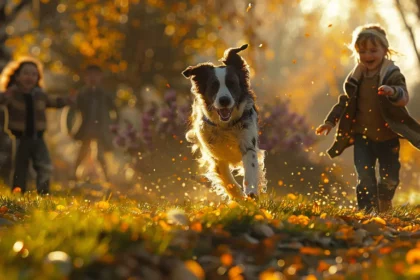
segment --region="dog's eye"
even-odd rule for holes
[[[234,86],[234,82],[231,80],[226,80],[226,86],[230,88]]]
[[[219,82],[218,81],[214,81],[211,85],[212,89],[214,90],[218,90],[219,86]]]

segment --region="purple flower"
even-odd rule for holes
[[[175,90],[170,89],[172,90],[167,90],[165,93],[164,98],[167,103],[169,103],[173,101],[176,101],[176,94]]]
[[[110,125],[109,128],[112,133],[117,134],[119,129],[119,126],[116,124],[112,124],[114,125]]]
[[[166,108],[161,112],[161,117],[164,118],[169,119],[173,117],[175,117],[172,111]]]
[[[117,136],[115,139],[115,144],[119,147],[124,147],[126,143],[126,139],[125,138],[121,136]]]

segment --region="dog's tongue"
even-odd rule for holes
[[[220,109],[219,111],[221,116],[224,118],[226,118],[230,117],[231,110],[229,109]]]

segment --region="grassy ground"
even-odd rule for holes
[[[0,198],[0,279],[227,279],[311,279],[420,279],[420,209],[411,206],[400,207],[379,217],[366,216],[361,213],[331,205],[320,206],[314,202],[292,195],[280,198],[264,197],[257,203],[250,201],[241,203],[217,204],[205,202],[180,204],[159,203],[139,203],[129,198],[110,195],[97,199],[89,199],[82,193],[75,196],[60,193],[53,196],[39,197],[35,194],[11,194],[5,189],[1,189]]]

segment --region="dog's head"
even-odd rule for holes
[[[205,104],[206,115],[212,120],[217,120],[221,122],[228,122],[232,119],[237,118],[241,116],[249,99],[254,99],[252,92],[250,89],[249,72],[248,64],[238,53],[248,47],[248,45],[244,45],[238,48],[232,48],[225,51],[224,57],[220,60],[225,65],[217,66],[211,63],[204,63],[194,66],[190,66],[181,73],[186,77],[191,80],[193,87],[193,91]]]

